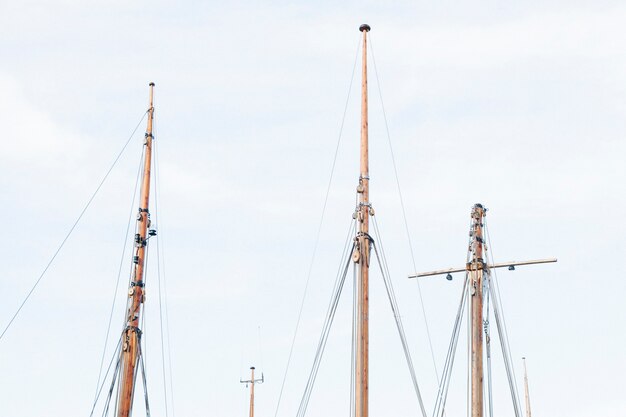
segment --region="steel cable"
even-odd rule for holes
[[[413,363],[400,314],[395,293],[391,279],[389,270],[376,217],[372,216],[374,220],[373,223],[377,241],[381,248],[381,254],[379,254],[376,243],[372,241],[372,246],[376,255],[392,310],[401,342],[408,368],[423,417],[427,416],[415,372],[415,368]]]
[[[386,132],[387,139],[389,146],[399,197],[410,254],[412,261],[414,273],[418,274],[412,242],[410,235],[408,223],[403,196],[401,190],[396,162],[390,135],[390,132],[385,109],[375,57],[373,49],[373,45],[370,34],[370,48],[378,90]],[[416,279],[421,308],[423,317],[432,360],[437,382],[439,382],[439,375],[436,363],[428,321],[420,283],[418,279]]]
[[[128,138],[121,150],[117,155],[113,162],[89,199],[77,218],[45,267],[8,323],[0,335],[0,340],[2,339],[38,285],[64,246],[66,242],[71,235],[100,190],[121,157],[146,115],[147,111],[143,113],[143,114],[140,120]]]

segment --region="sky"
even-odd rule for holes
[[[247,416],[249,391],[239,381],[253,364],[266,378],[256,389],[257,416],[290,416],[296,413],[310,369],[353,209],[358,176],[359,124],[359,70],[351,82],[362,22],[371,24],[370,84],[370,197],[379,223],[417,376],[428,413],[432,413],[437,387],[436,369],[443,367],[463,279],[423,278],[419,285],[408,274],[464,264],[471,205],[486,205],[491,255],[496,262],[555,257],[559,263],[497,272],[518,386],[522,387],[522,356],[527,358],[533,415],[623,417],[626,411],[623,383],[626,312],[624,308],[626,175],[626,5],[616,1],[440,2],[410,1],[286,2],[110,1],[96,2],[25,0],[0,4],[0,328],[6,325],[50,259],[147,108],[148,82],[155,82],[156,189],[162,292],[153,255],[148,267],[145,333],[149,397],[153,416]],[[144,121],[70,238],[0,344],[0,415],[18,417],[88,416],[92,408],[108,321],[121,262],[122,277],[113,316],[121,325],[131,253],[124,246],[127,221],[136,208],[131,199],[142,148]],[[380,275],[372,273],[370,407],[372,415],[416,416],[420,414]],[[310,417],[349,414],[351,286],[346,284],[307,413]],[[346,113],[333,178],[280,407],[276,410],[319,225],[345,107]],[[466,337],[463,331],[448,402],[448,416],[465,413]],[[500,352],[494,352],[494,402],[497,415],[513,415]],[[159,299],[167,299],[171,371],[166,367],[167,395],[163,387]],[[394,169],[395,162],[406,215],[405,225]],[[109,335],[107,359],[116,335]],[[390,152],[385,116],[394,154]]]

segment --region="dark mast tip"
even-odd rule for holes
[[[252,370],[253,370],[256,368],[253,366],[249,368]]]
[[[359,29],[361,32],[365,31],[369,32],[371,29],[371,27],[367,24],[362,24],[359,28]]]
[[[152,87],[156,85],[155,84],[154,82],[150,82],[149,85],[150,86]]]

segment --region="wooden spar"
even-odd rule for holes
[[[254,417],[254,385],[258,383],[263,383],[264,381],[264,377],[262,373],[262,379],[255,379],[255,367],[250,367],[251,373],[251,379],[249,380],[244,380],[246,381],[240,379],[240,383],[246,383],[246,385],[250,384],[250,398],[249,413],[249,417]]]
[[[483,413],[483,287],[483,270],[485,266],[483,258],[484,241],[483,238],[483,219],[486,213],[482,205],[476,203],[472,210],[471,243],[470,248],[472,256],[469,277],[469,286],[471,298],[470,310],[471,312],[471,417],[482,417]]]
[[[368,417],[368,394],[369,330],[369,263],[371,244],[369,233],[369,217],[370,213],[369,194],[368,130],[367,66],[367,34],[371,29],[369,25],[364,24],[358,29],[363,33],[362,48],[362,86],[361,117],[360,168],[359,184],[357,190],[359,197],[359,205],[357,216],[359,227],[356,241],[357,245],[353,259],[358,265],[358,288],[357,343],[355,389],[355,403],[356,417]]]
[[[521,262],[511,261],[508,262],[489,264],[485,266],[489,269],[508,267],[510,269],[514,269],[515,266],[519,266],[537,264],[552,263],[557,262],[557,258],[551,258],[547,259],[543,259],[527,261],[519,261]],[[421,277],[448,274],[465,271],[469,271],[471,263],[464,267],[456,268],[452,268],[427,272],[420,273],[409,275],[409,278],[417,278]]]
[[[135,237],[135,248],[133,260],[134,264],[129,291],[128,309],[126,319],[126,327],[122,336],[121,368],[119,392],[119,403],[117,417],[130,417],[132,410],[135,383],[141,352],[140,346],[141,340],[141,331],[139,327],[142,305],[144,301],[144,273],[146,254],[147,234],[150,224],[149,205],[151,165],[153,134],[153,119],[154,115],[153,98],[154,83],[149,83],[149,104],[145,142],[145,150],[139,212],[137,216],[137,233]]]
[[[526,417],[531,417],[531,411],[529,395],[528,378],[527,374],[526,359],[527,358],[523,357],[524,369],[524,373],[525,395]]]

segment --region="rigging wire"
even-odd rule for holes
[[[445,407],[454,363],[463,319],[468,297],[468,287],[469,277],[467,273],[466,273],[458,309],[453,328],[453,330],[444,365],[441,381],[439,386],[434,409],[433,417],[439,417],[443,415],[445,411]]]
[[[139,344],[139,358],[141,370],[142,378],[142,383],[144,390],[144,396],[146,415],[148,417],[150,417],[150,411],[148,395],[146,373],[144,361],[144,357],[141,352],[141,344]],[[136,374],[135,377],[136,379]]]
[[[121,337],[120,339],[109,364],[106,372],[103,379],[102,378],[102,383],[97,391],[92,408],[90,413],[90,417],[92,417],[96,407],[99,398],[101,394],[104,387],[104,383],[111,369],[111,367],[116,358],[118,359],[118,363],[116,365],[116,369],[119,365],[120,358],[119,354],[119,350],[121,346]],[[114,374],[113,380],[115,381],[115,375],[117,375],[117,369]]]
[[[114,168],[124,152],[148,112],[146,110],[134,129],[102,179],[82,210],[54,253],[36,281],[29,291],[8,323],[5,327],[0,335],[0,340],[2,339],[22,309],[33,293],[36,288],[43,278],[57,256],[60,252],[80,221]]]
[[[155,208],[155,227],[159,234],[156,240],[157,269],[158,289],[159,311],[159,317],[160,335],[163,384],[165,411],[165,416],[169,417],[167,381],[166,368],[165,341],[166,336],[164,336],[164,304],[162,292],[162,286],[160,238],[160,214],[158,206],[159,173],[156,155],[157,155],[156,147],[156,139],[153,143],[155,156],[154,167],[155,174],[154,177],[154,190],[155,196],[154,200]],[[156,126],[153,125],[153,129],[156,133]]]
[[[372,246],[376,255],[390,303],[405,356],[414,388],[420,407],[423,417],[427,416],[418,383],[412,358],[410,352],[396,298],[384,249],[382,243],[380,232],[376,217],[372,215],[376,238],[381,248],[381,253],[379,254],[376,243],[372,240]]]
[[[357,268],[353,268],[353,294],[352,317],[351,353],[350,392],[350,416],[353,417],[356,415],[356,392],[355,388],[356,364],[357,351],[356,353],[357,341],[357,328],[358,306],[358,301]]]
[[[486,303],[485,304],[483,325],[484,329],[486,346],[487,366],[487,376],[488,388],[487,393],[488,397],[489,417],[493,417],[493,400],[492,377],[492,365],[491,348],[490,325],[489,316],[490,318],[490,311],[489,307],[490,303],[490,294],[491,282],[489,269],[486,269],[484,277],[484,287],[486,287],[486,292],[484,289],[482,294],[486,294]]]
[[[508,333],[504,316],[503,308],[497,280],[497,273],[494,268],[494,285],[489,287],[493,302],[494,314],[504,361],[515,414],[517,417],[521,417],[519,391],[517,385],[515,372],[511,352]],[[487,223],[485,220],[485,228],[488,244],[491,249],[491,255],[493,252]],[[492,255],[489,259],[494,264],[493,256]]]
[[[303,309],[307,294],[313,267],[316,256],[321,234],[322,227],[325,215],[332,182],[336,165],[340,145],[341,141],[351,92],[358,59],[358,54],[361,44],[361,40],[359,36],[359,41],[357,47],[351,76],[338,136],[326,192],[317,231],[311,259],[308,270],[303,293],[296,322],[295,330],[292,340],[285,370],[282,380],[274,416],[277,417],[285,385],[290,365],[302,315]]]
[[[319,368],[326,345],[335,316],[349,267],[352,262],[352,254],[356,243],[352,243],[352,245],[348,251],[344,252],[342,261],[339,273],[336,278],[331,299],[322,328],[322,332],[318,341],[317,348],[307,383],[298,408],[297,417],[304,417],[309,403]]]
[[[413,266],[414,273],[417,274],[417,269],[413,246],[410,234],[404,201],[399,180],[397,165],[395,159],[387,117],[383,99],[381,86],[376,64],[372,40],[371,42],[371,34],[369,43],[378,90],[386,132],[387,139],[389,146],[392,162],[402,213],[408,244]],[[421,308],[430,350],[432,362],[436,377],[437,383],[439,383],[439,375],[436,363],[430,330],[421,288],[420,281],[416,279]]]
[[[157,211],[157,219],[159,225],[157,241],[157,254],[159,265],[161,264],[163,285],[163,303],[165,322],[165,329],[167,353],[167,359],[169,376],[170,394],[170,408],[172,412],[172,416],[175,417],[175,408],[173,382],[172,365],[170,328],[169,323],[169,308],[168,299],[167,282],[164,233],[161,229],[161,213],[158,209],[159,196],[158,191],[160,182],[158,179],[160,174],[159,149],[158,141],[154,141],[155,169],[155,208]],[[153,126],[156,130],[156,124],[154,121]]]
[[[129,232],[133,217],[134,208],[141,170],[142,165],[140,161],[133,193],[131,201],[130,210],[123,243],[123,247],[118,270],[115,288],[113,295],[113,299],[108,321],[107,329],[104,341],[104,346],[100,364],[100,369],[98,375],[98,381],[96,387],[96,397],[98,394],[98,389],[106,355],[106,350],[110,333],[117,297],[122,270],[126,253],[127,243],[129,239]],[[143,161],[144,149],[143,146],[140,160]]]

